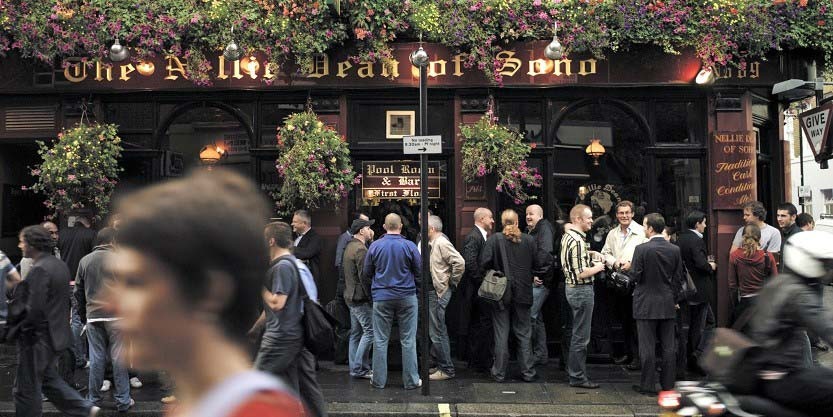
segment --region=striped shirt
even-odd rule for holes
[[[562,237],[561,242],[561,251],[560,256],[566,283],[571,286],[593,284],[594,275],[583,279],[578,278],[585,268],[590,268],[592,265],[585,234],[580,231],[571,228],[566,231]]]

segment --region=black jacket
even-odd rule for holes
[[[320,237],[315,231],[314,229],[310,229],[303,236],[293,250],[293,255],[300,260],[304,261],[308,266],[320,290],[319,262],[322,249],[322,241]]]
[[[458,305],[457,314],[459,323],[458,327],[461,334],[468,334],[468,330],[472,319],[472,310],[477,297],[477,293],[482,281],[483,275],[480,266],[480,256],[486,241],[478,228],[474,226],[465,237],[462,249],[460,251],[465,261],[465,265],[464,274],[457,291],[458,297]]]
[[[633,294],[633,319],[676,319],[676,311],[675,306],[678,302],[684,276],[683,263],[679,248],[661,237],[656,237],[635,247],[631,269],[631,274],[637,284]]]
[[[806,346],[805,330],[810,330],[828,344],[833,345],[833,315],[830,310],[825,309],[817,292],[809,284],[816,284],[818,280],[806,280],[790,273],[778,274],[777,279],[769,279],[756,298],[749,327],[749,334],[753,340],[760,344],[763,348],[756,361],[764,370],[790,371],[804,368],[804,350]]]
[[[36,329],[39,336],[44,337],[43,331],[47,331],[52,347],[56,352],[68,348],[70,341],[70,332],[69,319],[70,315],[69,270],[66,264],[51,254],[44,254],[33,265],[26,278],[29,290],[26,306],[26,315],[21,327],[25,333],[32,334]]]
[[[555,256],[554,247],[554,229],[552,224],[546,219],[541,219],[529,233],[535,239],[538,249],[538,254],[544,258],[539,260],[541,265],[552,265]],[[539,277],[543,282],[545,287],[552,288],[553,280],[552,266],[547,273]]]
[[[697,293],[690,301],[698,303],[708,302],[713,306],[714,280],[712,277],[712,270],[707,257],[705,241],[690,230],[684,230],[679,235],[677,241],[685,265],[692,278],[697,289]]]
[[[80,261],[83,257],[92,252],[95,242],[97,232],[91,228],[87,228],[80,225],[61,230],[58,245],[61,255],[61,259],[68,264],[71,280],[75,278]]]
[[[532,305],[532,297],[533,276],[542,276],[549,272],[550,264],[541,265],[541,259],[546,258],[540,254],[534,239],[527,234],[522,233],[520,242],[513,242],[505,238],[502,233],[496,233],[487,240],[482,252],[480,260],[482,270],[494,269],[505,272],[510,277],[512,296],[512,303],[523,305]],[[501,253],[501,241],[505,241],[506,255],[509,265],[504,265]]]

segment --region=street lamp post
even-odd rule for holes
[[[422,383],[421,393],[426,396],[430,394],[430,379],[428,373],[428,364],[430,355],[429,332],[429,316],[428,312],[429,304],[428,292],[434,290],[430,272],[428,241],[428,180],[427,155],[423,152],[420,156],[420,199],[421,239],[420,246],[422,250],[420,303],[419,312],[421,330],[421,337],[419,343],[422,358],[419,372]],[[427,131],[427,67],[429,59],[421,44],[419,48],[410,55],[410,62],[419,69],[419,113],[418,135],[423,136]]]

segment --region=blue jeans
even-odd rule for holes
[[[547,338],[545,325],[541,311],[544,303],[548,297],[550,290],[543,285],[539,286],[533,285],[533,302],[530,311],[532,332],[531,330],[531,343],[533,358],[536,363],[545,363],[548,359]]]
[[[419,377],[417,367],[416,336],[418,313],[418,302],[415,294],[402,299],[378,301],[373,302],[373,329],[374,333],[373,372],[371,383],[375,388],[384,388],[387,381],[387,350],[394,319],[398,322],[400,333],[400,339],[402,352],[403,380],[405,390],[419,387]]]
[[[587,346],[590,340],[592,318],[594,306],[594,290],[593,285],[581,285],[573,286],[567,285],[565,289],[565,294],[572,311],[573,323],[570,349],[567,367],[569,378],[571,384],[579,384],[590,381],[586,369]]]
[[[130,391],[128,369],[122,362],[122,356],[124,352],[123,342],[120,332],[114,322],[92,322],[87,324],[87,338],[89,345],[90,362],[88,399],[95,404],[100,404],[102,397],[100,390],[104,379],[105,369],[108,357],[112,359],[113,379],[115,390],[114,397],[119,411],[126,411],[130,406]]]
[[[365,375],[371,370],[370,353],[370,349],[373,343],[373,309],[371,303],[348,306],[351,319],[351,325],[350,329],[348,359],[350,375],[355,377],[359,377]]]
[[[429,333],[432,344],[432,355],[436,362],[439,369],[449,376],[455,376],[455,371],[451,356],[449,337],[445,320],[445,312],[452,295],[452,291],[449,287],[442,297],[438,297],[436,290],[430,290],[428,295],[429,299]]]
[[[84,324],[81,319],[77,309],[77,302],[74,293],[74,286],[71,286],[70,296],[71,302],[71,320],[70,324],[71,328],[71,335],[70,348],[75,358],[75,366],[81,368],[85,366],[88,359],[88,355],[84,345],[84,341],[81,334]]]

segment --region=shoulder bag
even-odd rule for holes
[[[299,277],[298,282],[303,308],[302,322],[304,329],[304,346],[312,353],[316,356],[324,355],[333,350],[335,341],[333,328],[338,321],[326,311],[322,306],[311,299],[308,295],[304,285],[300,278],[301,273],[297,266],[291,260],[290,263],[296,271]]]
[[[496,239],[500,240],[498,249],[501,255],[502,263],[504,271],[492,269],[488,270],[478,290],[478,296],[496,304],[498,308],[502,310],[508,305],[511,300],[511,290],[509,277],[506,271],[509,265],[506,253],[505,240],[505,236],[501,235]]]
[[[685,280],[682,285],[681,298],[685,300],[691,300],[695,297],[697,293],[697,289],[695,284],[690,273],[684,263],[683,267],[685,275]]]

